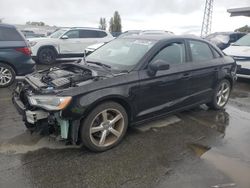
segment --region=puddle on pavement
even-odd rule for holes
[[[219,187],[217,188],[224,187],[232,187],[231,185],[241,188],[249,188],[250,186],[250,165],[246,162],[239,160],[239,159],[226,156],[219,151],[215,149],[210,149],[209,147],[197,144],[188,144],[188,147],[192,149],[195,153],[198,156],[206,162],[207,162],[213,165],[218,169],[231,178],[234,182],[235,183],[217,185],[211,187]]]
[[[74,148],[78,148],[81,146],[67,145],[62,141],[58,141],[51,137],[47,136],[42,136],[37,133],[32,134],[27,131],[24,133],[16,136],[10,139],[6,140],[1,143],[0,144],[0,153],[9,154],[23,154],[31,151],[35,151],[43,148],[54,149],[65,149]]]
[[[230,115],[229,114],[226,110],[214,111],[215,110],[202,109],[202,110],[198,108],[197,109],[193,109],[193,110],[188,112],[180,115],[182,116],[192,120],[196,122],[200,125],[204,126],[209,127],[216,130],[220,133],[221,133],[222,138],[225,134],[225,132],[229,124],[229,119]]]
[[[250,113],[244,112],[232,107],[227,110],[231,116],[229,117],[228,113],[224,113],[227,117],[223,117],[223,113],[220,113],[214,120],[214,122],[217,122],[216,126],[217,126],[216,130],[222,133],[223,135],[222,143],[216,147],[205,146],[198,143],[188,143],[187,146],[189,148],[199,157],[207,163],[211,164],[221,171],[226,175],[231,178],[234,182],[227,184],[229,182],[224,182],[220,185],[227,185],[226,187],[230,187],[229,185],[233,185],[231,187],[248,188],[250,187],[250,149],[249,145],[250,141]],[[205,121],[201,114],[199,119],[199,112],[198,115],[196,113],[194,118],[190,118],[200,123],[207,126],[213,124],[212,122],[209,123]],[[226,123],[224,129],[218,129],[218,123],[218,122],[222,123]],[[219,184],[217,187],[220,188]]]
[[[206,152],[211,149],[210,147],[201,145],[200,144],[192,143],[188,143],[187,146],[194,151],[196,155],[200,157]]]
[[[229,96],[232,98],[246,98],[250,97],[249,92],[239,91],[235,91]]]

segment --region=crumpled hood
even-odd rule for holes
[[[250,46],[232,46],[234,45],[230,46],[224,50],[223,49],[224,53],[226,53],[228,55],[232,56],[236,56],[249,57],[250,59]]]

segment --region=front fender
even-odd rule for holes
[[[41,40],[42,41],[37,41],[37,44],[31,47],[32,52],[32,56],[37,56],[39,52],[39,50],[45,47],[53,47],[56,52],[59,53],[59,45],[57,41],[53,41]]]
[[[109,88],[99,90],[83,95],[74,98],[70,105],[67,109],[63,111],[63,116],[66,117],[73,119],[83,118],[84,117],[95,107],[102,102],[111,100],[119,103],[127,110],[129,110],[128,114],[134,114],[135,109],[136,111],[135,106],[131,105],[135,103],[133,103],[133,100],[135,100],[135,95],[129,87],[122,87],[116,88],[118,87],[114,88],[115,89]]]

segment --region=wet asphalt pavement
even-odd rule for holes
[[[43,137],[36,133],[30,134],[25,128],[11,101],[11,89],[0,89],[0,188],[14,187],[24,188],[35,187],[92,187],[96,188],[129,187],[140,187],[145,188],[149,187],[188,188],[213,188],[225,187],[250,188],[250,81],[243,80],[238,82],[225,109],[221,111],[209,110],[204,106],[177,114],[139,127],[130,128],[125,139],[118,147],[103,153],[92,153],[83,147],[75,146],[67,146],[63,143],[50,137]]]

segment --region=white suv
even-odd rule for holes
[[[32,55],[39,63],[48,64],[55,62],[56,59],[61,58],[66,58],[79,57],[83,56],[84,49],[88,46],[97,43],[104,43],[108,42],[114,38],[109,32],[103,30],[91,28],[67,28],[65,29],[61,29],[53,33],[47,38],[33,38],[29,39],[30,47],[31,45]]]

